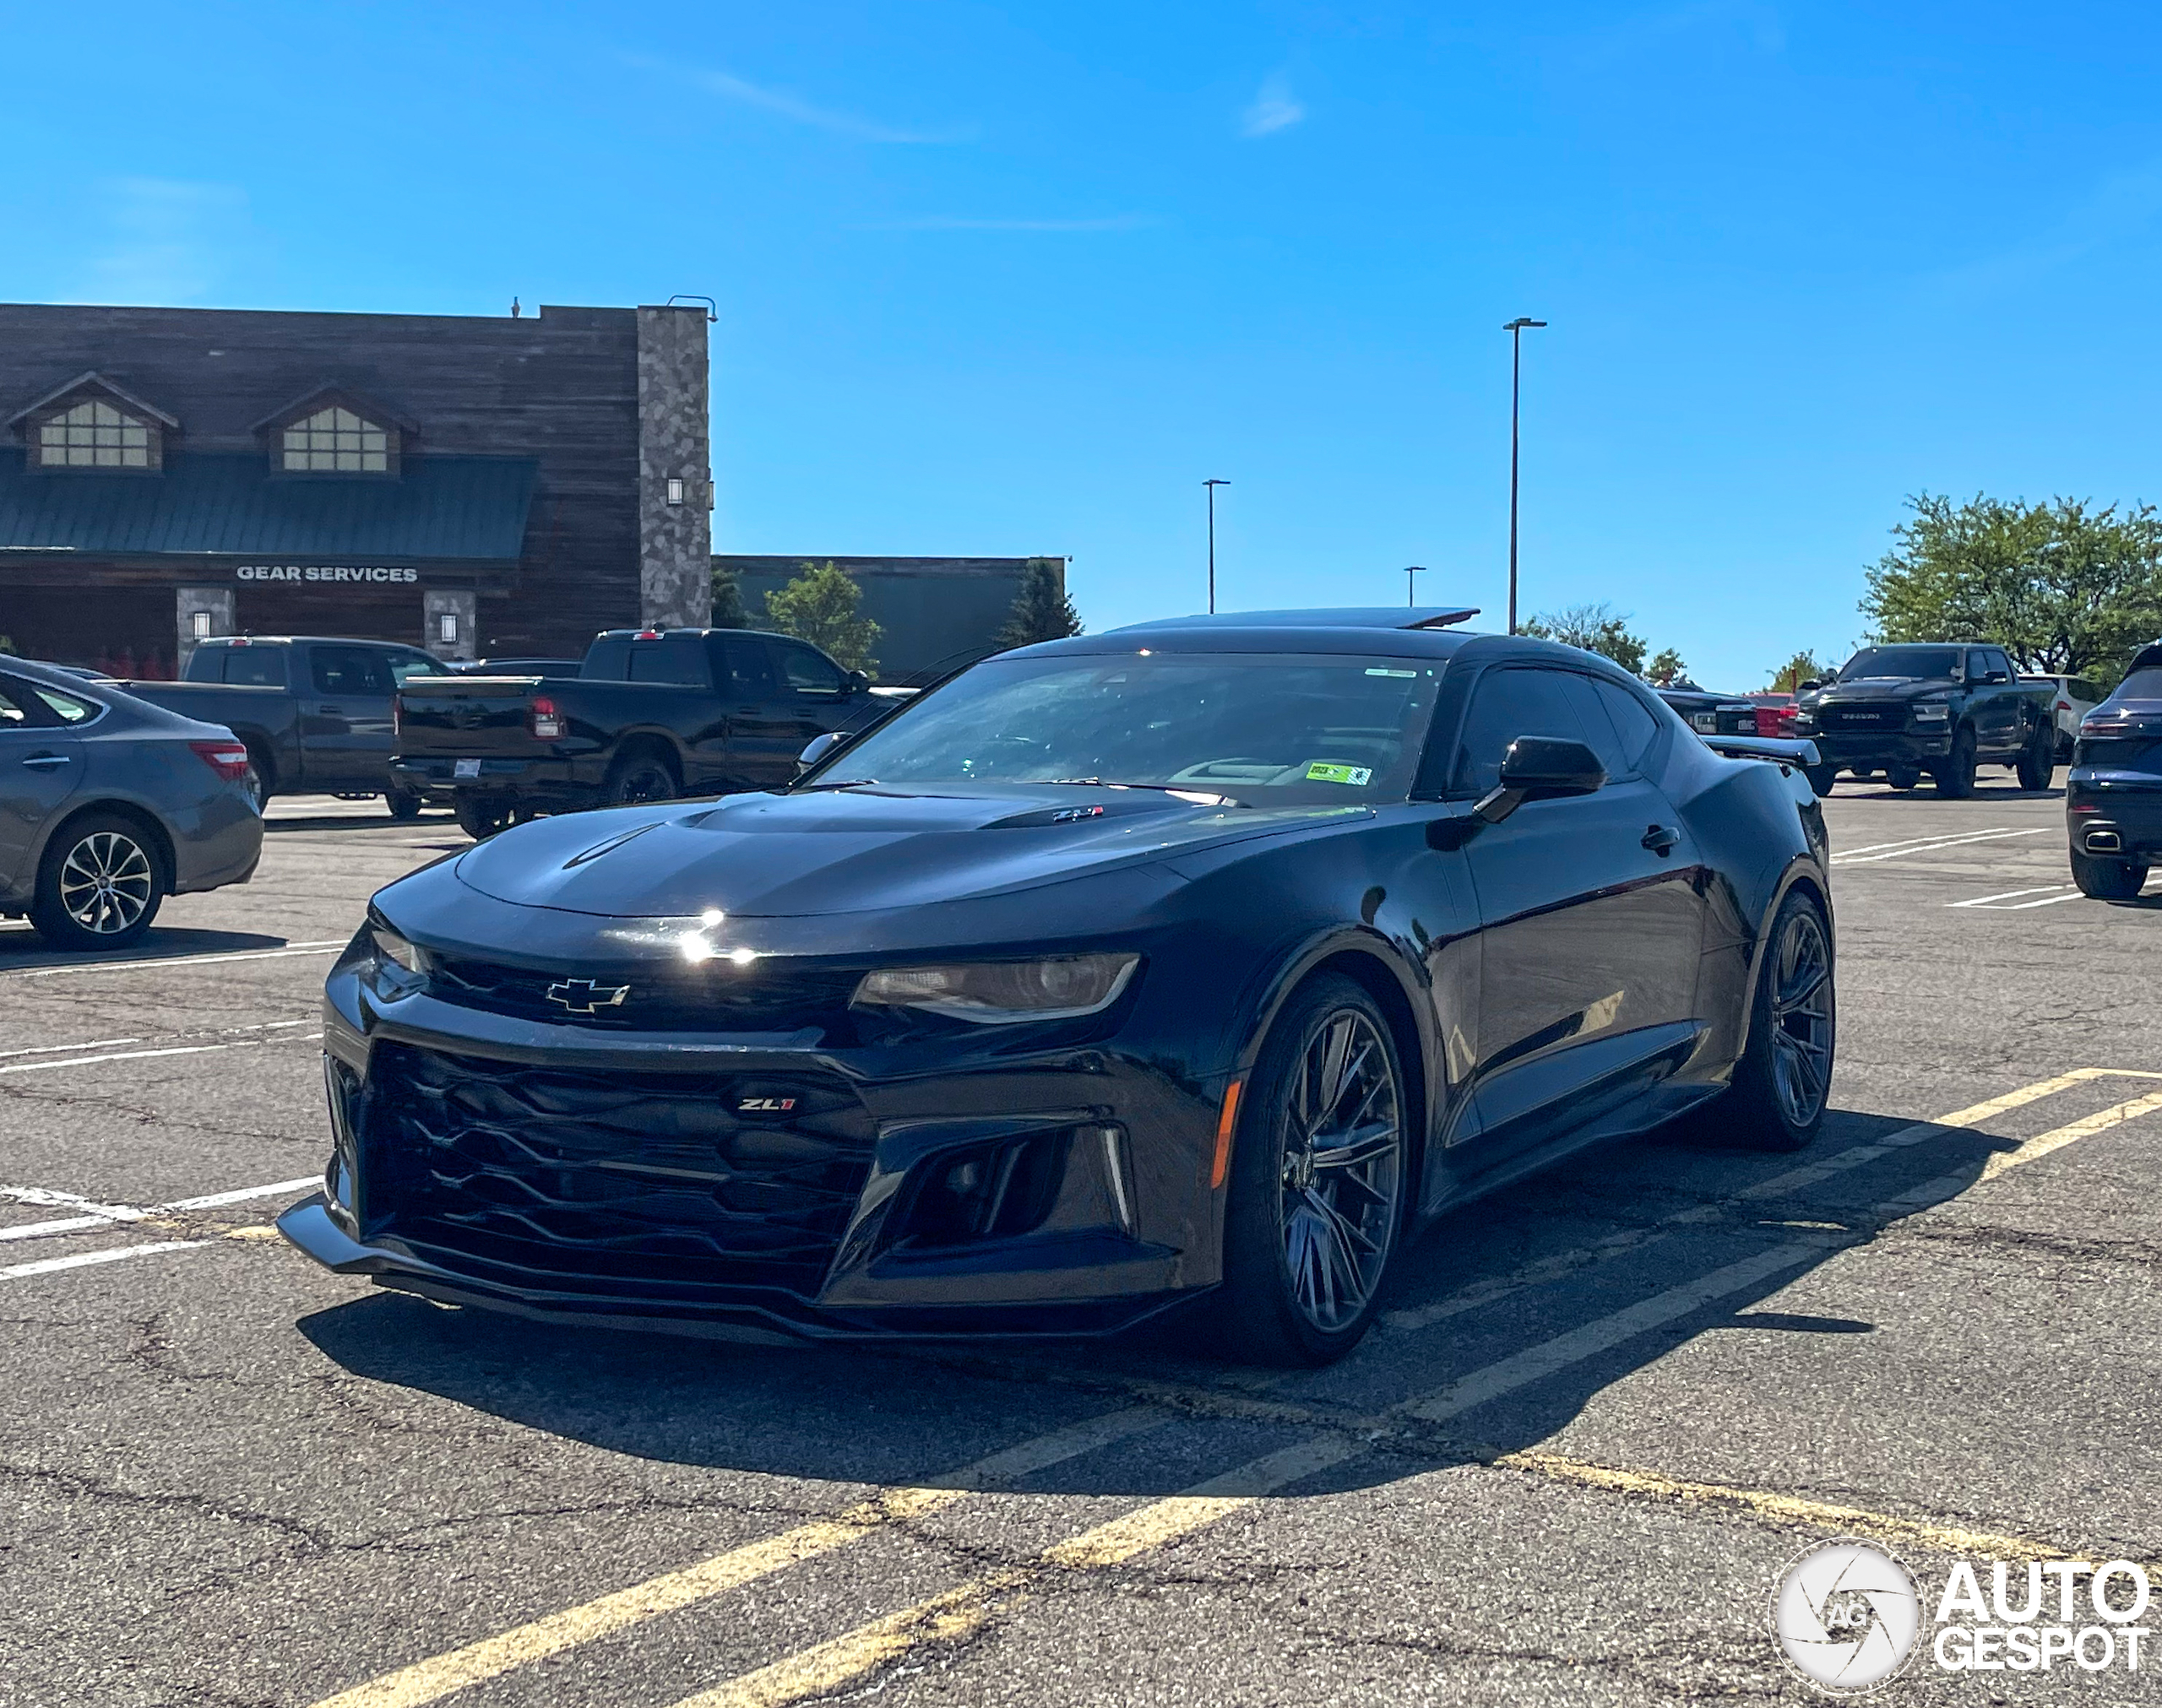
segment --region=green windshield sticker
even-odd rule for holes
[[[1363,787],[1371,782],[1372,773],[1370,768],[1323,761],[1316,761],[1310,763],[1305,773],[1306,779]]]
[[[1364,673],[1366,676],[1402,678],[1415,678],[1418,673],[1415,670],[1383,668],[1367,668]]]

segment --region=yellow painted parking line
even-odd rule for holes
[[[1308,1442],[1263,1456],[1046,1549],[1034,1562],[1004,1568],[679,1701],[674,1708],[775,1708],[831,1695],[919,1648],[962,1640],[986,1624],[996,1599],[1053,1574],[1101,1570],[1196,1533],[1282,1488],[1366,1450],[1364,1442],[1334,1437]]]
[[[413,1708],[660,1615],[686,1608],[852,1543],[886,1526],[930,1514],[965,1499],[982,1486],[995,1486],[1162,1424],[1169,1415],[1154,1407],[1133,1407],[1055,1431],[973,1462],[923,1486],[886,1489],[828,1520],[816,1521],[367,1681],[318,1702],[314,1708]]]
[[[2131,1099],[2028,1140],[2011,1151],[1995,1153],[1987,1160],[1977,1185],[1994,1179],[2010,1169],[2024,1164],[2071,1144],[2162,1108],[2162,1092]]]

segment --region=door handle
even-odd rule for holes
[[[318,715],[331,716],[345,716],[344,708],[339,706],[329,704],[320,704],[315,708]]]
[[[1654,824],[1649,827],[1640,839],[1642,846],[1662,857],[1669,854],[1680,840],[1679,832],[1672,827]]]
[[[48,770],[73,762],[70,756],[56,754],[35,755],[21,762],[24,768]]]

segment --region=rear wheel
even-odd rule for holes
[[[1714,1128],[1725,1141],[1752,1149],[1797,1151],[1813,1141],[1824,1117],[1835,1053],[1836,1007],[1831,940],[1822,912],[1806,893],[1792,890],[1780,904],[1768,939],[1750,1014],[1749,1039],[1730,1090],[1714,1107]]]
[[[2131,861],[2091,857],[2073,849],[2069,855],[2073,881],[2082,894],[2094,899],[2128,900],[2139,896],[2148,876],[2148,865]]]
[[[69,825],[48,845],[41,864],[30,917],[39,934],[58,947],[115,951],[133,945],[149,930],[166,892],[160,860],[139,825],[117,813],[91,813]]]
[[[1888,774],[1888,785],[1895,791],[1910,791],[1917,787],[1920,774],[1919,767],[1909,766],[1892,767]]]
[[[2048,790],[2053,779],[2056,742],[2054,729],[2046,725],[2039,725],[2033,732],[2017,766],[2017,777],[2021,788],[2030,792]]]
[[[247,743],[248,766],[243,779],[243,784],[259,814],[269,796],[275,778],[269,758],[255,743]]]
[[[673,772],[662,756],[650,751],[643,750],[619,757],[609,773],[602,791],[607,805],[626,805],[664,802],[676,798],[679,790]]]
[[[421,792],[394,787],[386,793],[385,799],[390,816],[397,822],[409,822],[417,819],[421,811],[425,798]]]
[[[503,830],[511,821],[511,810],[507,805],[485,800],[460,791],[454,798],[454,811],[460,828],[476,841],[487,839]]]
[[[1948,757],[1933,768],[1932,773],[1939,794],[1948,799],[1964,800],[1970,797],[1974,792],[1977,757],[1975,737],[1971,727],[1964,727],[1956,733]]]
[[[1334,974],[1315,979],[1293,996],[1273,1027],[1239,1112],[1226,1211],[1225,1281],[1216,1319],[1224,1336],[1238,1353],[1256,1363],[1316,1365],[1342,1357],[1361,1339],[1371,1322],[1400,1223],[1409,1158],[1401,1071],[1389,1025],[1372,997],[1353,980]]]

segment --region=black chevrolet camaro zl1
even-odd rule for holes
[[[1833,932],[1822,818],[1799,770],[1807,744],[1703,742],[1634,678],[1581,651],[1452,628],[1468,611],[1267,613],[1156,623],[1008,652],[966,670],[864,734],[830,739],[787,789],[540,820],[390,884],[327,981],[326,1063],[334,1147],[323,1190],[280,1219],[287,1237],[329,1267],[434,1299],[540,1317],[752,1338],[1105,1334],[1191,1299],[1243,1357],[1318,1363],[1348,1351],[1371,1320],[1393,1254],[1441,1212],[1597,1141],[1640,1132],[1692,1111],[1736,1143],[1800,1147],[1822,1123],[1834,1052]]]

